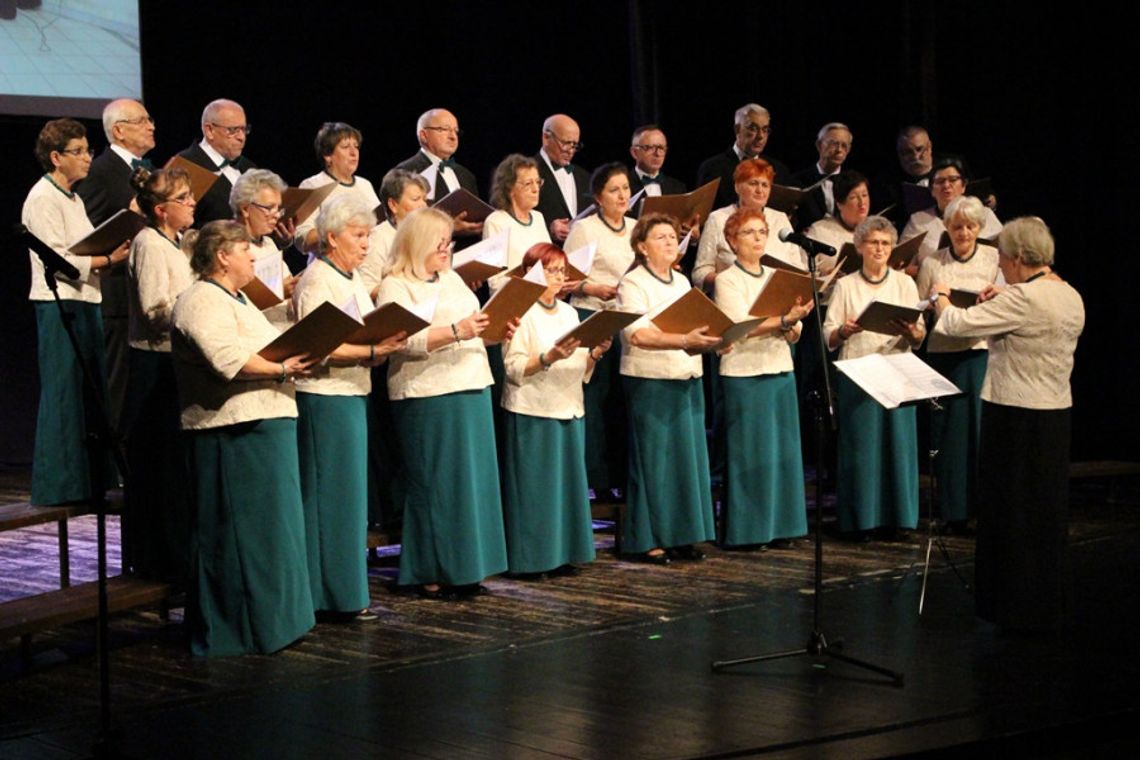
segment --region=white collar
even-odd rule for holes
[[[227,160],[203,138],[203,139],[198,145],[218,168]]]
[[[134,161],[141,160],[142,156],[137,156],[122,146],[113,143],[108,147],[125,162],[129,165]]]

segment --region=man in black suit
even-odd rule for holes
[[[242,173],[257,166],[242,154],[251,128],[241,105],[231,100],[219,99],[208,104],[202,113],[201,124],[203,139],[177,155],[218,175],[218,179],[198,202],[195,211],[195,226],[200,227],[208,222],[220,219],[232,219],[234,214],[229,205],[229,197],[233,185]]]
[[[552,240],[559,244],[565,241],[569,231],[571,221],[579,212],[590,204],[590,177],[586,170],[572,163],[575,154],[581,147],[579,126],[575,120],[565,114],[555,114],[544,120],[542,131],[542,147],[535,157],[540,177],[543,181],[537,208],[547,222]]]
[[[454,161],[454,157],[459,145],[460,130],[457,119],[450,111],[440,108],[433,108],[421,114],[417,121],[416,128],[420,150],[413,156],[397,164],[395,168],[429,176],[432,191],[429,197],[429,203],[433,204],[458,188],[462,188],[478,197],[477,179],[471,171]],[[482,233],[482,223],[465,222],[461,213],[455,221],[455,233],[460,235],[477,236]]]
[[[729,149],[705,160],[698,169],[697,187],[717,178],[721,179],[714,207],[719,208],[733,204],[737,201],[733,178],[733,174],[738,164],[746,158],[762,158],[774,168],[776,184],[786,184],[791,176],[787,166],[777,159],[763,154],[771,131],[771,118],[767,109],[755,103],[749,103],[736,110],[734,118],[735,142]]]
[[[76,190],[84,202],[89,219],[96,227],[121,210],[131,206],[136,193],[129,180],[136,167],[150,168],[150,162],[143,158],[155,145],[155,125],[144,105],[128,98],[111,101],[104,109],[102,119],[108,146],[92,163],[88,175],[78,183]],[[108,410],[112,425],[116,430],[120,430],[120,419],[127,392],[128,362],[128,304],[126,267],[120,266],[104,272],[101,279],[103,321],[107,364]]]
[[[632,136],[630,152],[635,162],[634,169],[629,178],[631,194],[635,195],[646,187],[646,195],[655,196],[681,194],[686,192],[686,185],[677,179],[664,175],[662,171],[668,148],[667,139],[660,127],[654,124],[647,124],[635,129]]]
[[[853,145],[853,134],[844,123],[832,122],[823,126],[819,131],[816,142],[819,159],[817,163],[792,175],[789,182],[792,187],[806,188],[819,183],[802,201],[796,213],[796,226],[800,229],[806,228],[816,221],[834,213],[835,203],[832,183],[835,175],[840,173]]]

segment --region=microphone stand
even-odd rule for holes
[[[816,265],[814,254],[819,244],[806,238],[807,243],[808,265],[815,307],[813,311],[818,331],[817,348],[823,370],[823,393],[814,392],[809,394],[816,426],[817,461],[814,482],[815,513],[813,523],[815,558],[814,567],[813,622],[811,632],[804,646],[800,648],[713,662],[711,666],[714,672],[748,663],[802,656],[834,659],[888,677],[896,687],[904,686],[904,674],[842,653],[843,643],[839,638],[829,643],[823,631],[822,585],[823,559],[822,536],[822,473],[826,438],[837,430],[834,396],[828,371],[828,353],[823,333]]]
[[[88,433],[89,470],[106,451],[111,454],[125,484],[129,475],[124,454],[112,431],[105,401],[91,367],[85,358],[75,331],[74,315],[65,308],[58,291],[57,273],[75,280],[78,276],[78,269],[20,224],[16,229],[17,238],[38,256],[43,263],[45,281],[53,296],[62,324],[67,335],[83,377],[86,404],[90,403],[94,408],[88,412],[96,427]],[[96,646],[99,671],[99,730],[93,746],[94,758],[118,758],[118,733],[112,724],[109,663],[109,610],[107,590],[107,548],[106,519],[108,505],[105,490],[93,495],[92,500],[97,519],[97,595],[98,605]]]

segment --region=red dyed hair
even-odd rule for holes
[[[740,209],[733,213],[726,221],[724,227],[724,236],[730,247],[733,247],[733,242],[737,236],[741,228],[748,222],[754,219],[758,219],[764,222],[766,229],[768,225],[763,212],[749,209]]]
[[[736,168],[733,175],[734,185],[760,177],[766,178],[770,183],[774,183],[774,168],[766,161],[759,158],[742,160]]]
[[[566,264],[567,260],[566,254],[558,247],[550,243],[541,242],[533,245],[525,253],[522,266],[525,274],[537,262],[541,262],[544,269],[558,262]]]

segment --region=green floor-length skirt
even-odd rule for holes
[[[625,487],[627,478],[627,405],[620,375],[621,352],[619,342],[615,337],[614,344],[595,365],[590,381],[584,387],[586,462],[588,484],[599,498],[607,498],[609,489]],[[576,309],[582,322],[594,314],[593,310]]]
[[[977,455],[979,447],[982,403],[980,396],[987,365],[988,351],[983,349],[949,353],[927,353],[926,358],[931,367],[947,378],[964,392],[960,395],[947,397],[939,401],[944,410],[935,412],[931,427],[934,446],[938,452],[934,460],[938,489],[938,504],[941,517],[946,521],[964,521],[976,514],[978,462]]]

